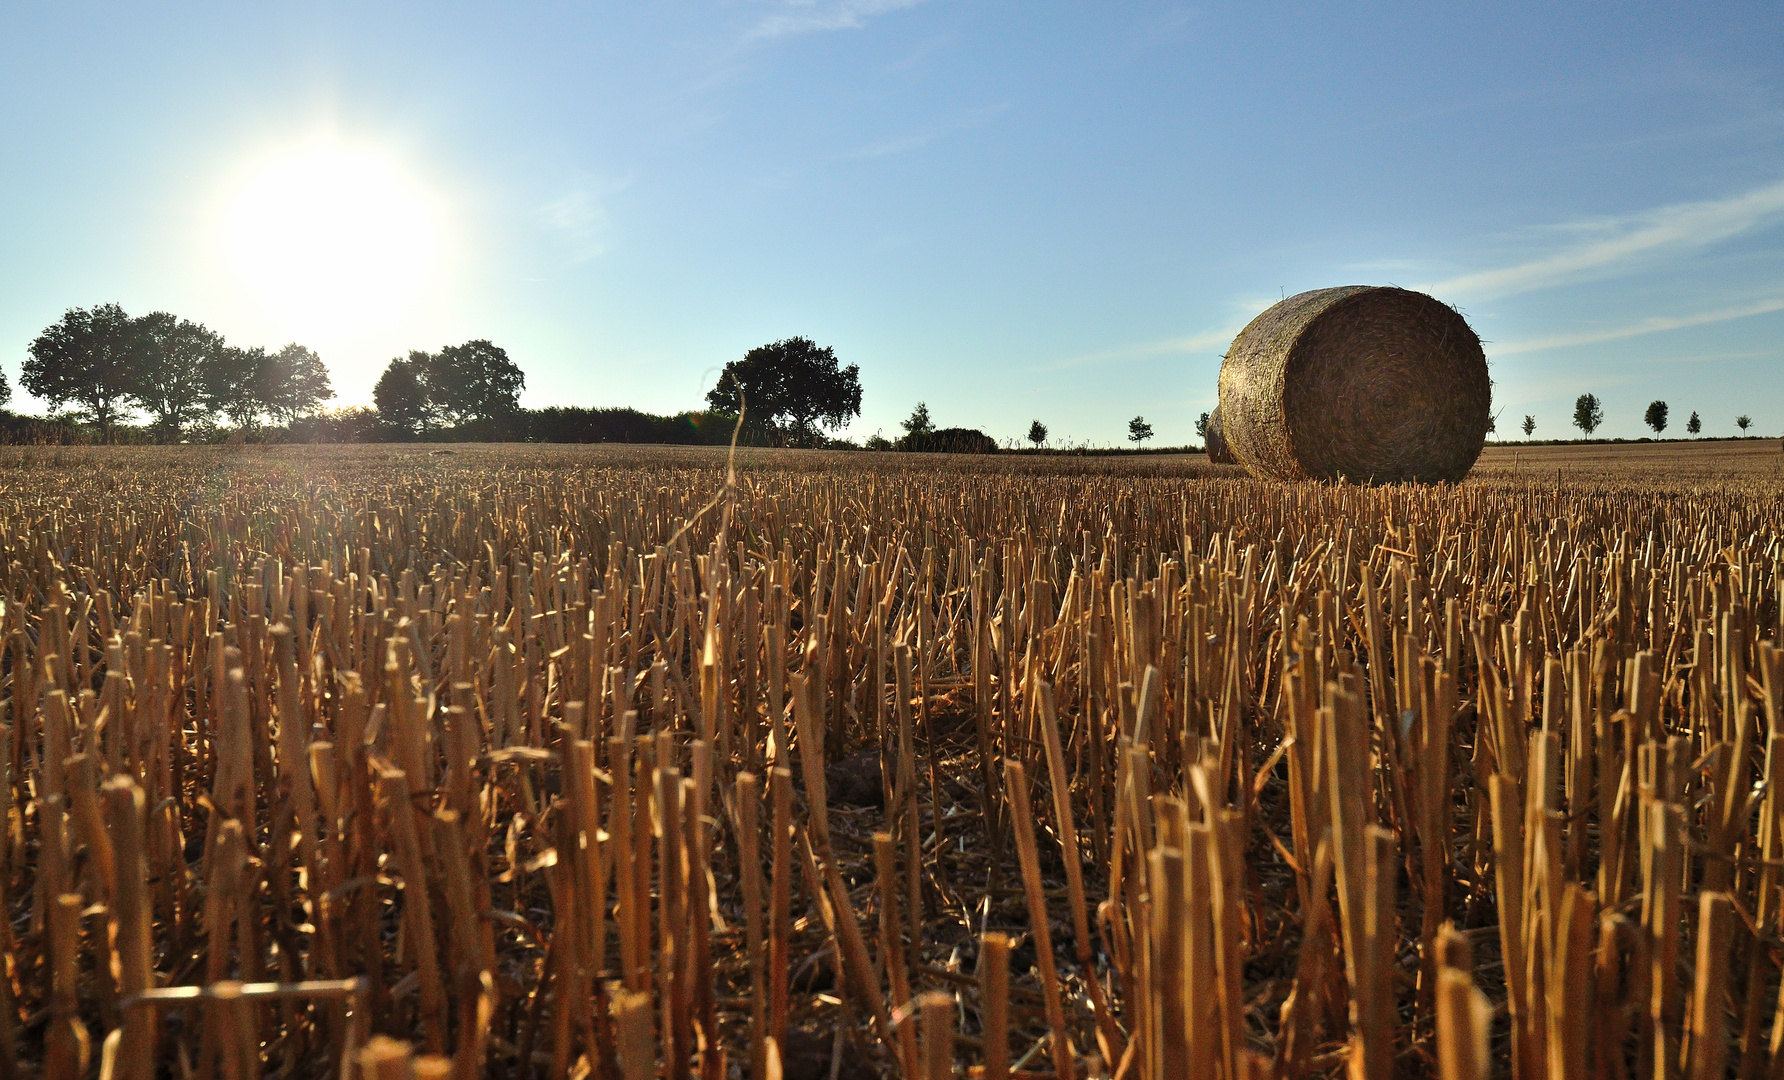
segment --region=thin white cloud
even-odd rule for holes
[[[748,38],[774,38],[813,32],[860,28],[871,18],[919,4],[924,0],[782,0],[775,11],[760,21],[748,34]]]
[[[1647,334],[1728,321],[1784,310],[1784,295],[1742,305],[1682,316],[1654,316],[1620,327],[1506,343],[1494,346],[1491,351],[1496,356],[1520,354],[1562,347],[1586,345],[1630,338]]]
[[[1645,258],[1706,246],[1784,220],[1784,180],[1723,199],[1671,205],[1633,215],[1589,220],[1561,227],[1584,237],[1570,247],[1511,266],[1465,274],[1426,287],[1436,295],[1489,298],[1532,291],[1583,277],[1597,277],[1638,267]]]
[[[953,118],[907,134],[864,146],[844,156],[851,158],[872,158],[890,156],[915,150],[949,134],[982,126],[1008,110],[1010,105],[1007,101],[969,111]]]
[[[587,184],[571,190],[539,207],[539,215],[547,227],[568,250],[573,262],[585,262],[606,252],[605,236],[609,222],[605,200],[625,188],[630,181],[621,181]]]
[[[1222,347],[1230,343],[1239,328],[1207,332],[1195,335],[1138,343],[1061,359],[1040,366],[1039,370],[1060,370],[1119,360],[1128,360],[1162,355],[1199,353]]]

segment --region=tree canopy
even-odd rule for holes
[[[374,388],[374,398],[381,420],[388,426],[407,435],[421,435],[437,427],[504,419],[519,412],[518,394],[525,385],[525,375],[502,348],[483,338],[445,347],[435,354],[412,349],[406,357],[392,358]]]
[[[1151,438],[1154,433],[1153,427],[1140,416],[1135,416],[1128,424],[1128,434],[1127,438],[1138,446],[1146,440]]]
[[[376,383],[373,391],[374,401],[381,422],[398,431],[411,436],[424,433],[436,423],[436,413],[431,402],[428,384],[430,355],[415,349],[407,358],[399,357],[392,359]]]
[[[286,423],[315,411],[324,400],[334,397],[326,367],[314,351],[294,342],[271,354],[264,349],[229,346],[221,335],[200,324],[160,310],[134,319],[116,303],[72,309],[31,343],[20,381],[27,391],[49,403],[51,410],[68,412],[99,427],[104,440],[111,441],[115,426],[139,409],[151,415],[150,432],[159,439],[175,442],[195,424],[221,412],[240,428],[253,429],[263,417]]]
[[[861,396],[858,365],[840,366],[832,348],[795,336],[752,349],[740,360],[728,362],[706,400],[710,408],[731,414],[743,413],[746,429],[768,435],[772,440],[795,446],[809,446],[820,442],[820,428],[837,429],[860,414]]]
[[[165,312],[154,312],[135,320],[141,339],[142,354],[146,363],[133,393],[134,400],[153,417],[152,429],[163,438],[176,441],[191,423],[208,414],[206,377],[225,349],[223,337],[201,325]]]
[[[525,376],[504,350],[485,339],[478,339],[445,348],[428,358],[426,384],[433,407],[446,422],[454,425],[479,420],[491,420],[514,414],[519,408],[519,392],[525,387]]]
[[[1657,400],[1650,403],[1644,414],[1644,423],[1652,429],[1657,435],[1664,431],[1668,422],[1669,408],[1665,401]]]
[[[935,427],[925,401],[919,401],[914,408],[910,416],[899,424],[908,435],[915,435],[934,431]]]
[[[1588,393],[1577,397],[1573,420],[1574,424],[1589,437],[1602,422],[1604,414],[1601,403],[1595,395]]]
[[[53,410],[62,411],[70,402],[78,406],[79,415],[100,427],[103,438],[110,442],[113,427],[130,412],[133,397],[139,389],[146,358],[139,327],[117,303],[109,303],[90,308],[72,308],[28,345],[28,357],[22,366],[21,383],[28,392],[48,402]]]
[[[242,348],[224,345],[209,368],[206,383],[206,403],[226,415],[239,429],[254,430],[264,419],[285,422],[314,411],[322,402],[334,396],[326,369],[315,352],[294,342],[271,354],[263,347]]]

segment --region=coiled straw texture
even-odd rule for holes
[[[1221,433],[1233,456],[1257,476],[1276,479],[1337,479],[1365,483],[1457,481],[1467,474],[1482,450],[1490,418],[1491,384],[1480,339],[1456,310],[1428,295],[1392,287],[1348,286],[1299,293],[1267,309],[1240,332],[1223,362],[1219,385]]]

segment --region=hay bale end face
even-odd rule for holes
[[[1238,464],[1237,460],[1233,455],[1224,437],[1220,410],[1218,405],[1210,415],[1208,426],[1204,436],[1205,450],[1211,464]]]
[[[1364,483],[1461,480],[1481,453],[1490,421],[1491,383],[1479,338],[1456,310],[1425,294],[1391,287],[1348,286],[1303,292],[1280,302],[1253,319],[1237,336],[1222,365],[1219,386],[1222,435],[1233,456],[1258,476],[1277,479],[1341,479]]]

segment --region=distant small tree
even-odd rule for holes
[[[1208,412],[1201,412],[1195,423],[1195,430],[1198,438],[1205,440],[1211,421],[1211,414]]]
[[[1589,393],[1578,396],[1572,423],[1589,437],[1602,422],[1604,413],[1601,403],[1595,395]]]
[[[1650,403],[1644,414],[1644,423],[1648,426],[1658,435],[1667,427],[1669,408],[1665,401],[1657,400]]]
[[[1527,439],[1531,437],[1536,426],[1536,422],[1533,416],[1526,415],[1521,426],[1524,433]]]
[[[1753,422],[1750,416],[1744,414],[1736,418],[1736,424],[1743,434],[1749,429]]]
[[[10,402],[12,390],[3,370],[0,370],[0,406],[3,406]]]
[[[1697,412],[1693,411],[1688,420],[1686,426],[1686,430],[1690,435],[1695,436],[1701,432],[1702,428],[1702,422]]]
[[[1027,437],[1030,442],[1037,448],[1046,443],[1048,436],[1048,428],[1042,421],[1036,419],[1031,422]]]
[[[744,411],[746,425],[797,446],[822,443],[819,427],[840,428],[860,413],[861,393],[858,365],[840,366],[833,348],[796,336],[754,348],[740,360],[728,362],[706,400],[710,408],[733,416]]]
[[[917,435],[934,431],[934,426],[929,411],[925,402],[919,401],[908,418],[900,423],[902,428],[908,435]]]
[[[1129,421],[1127,438],[1138,446],[1154,435],[1153,427],[1144,420],[1143,416],[1137,416]]]

